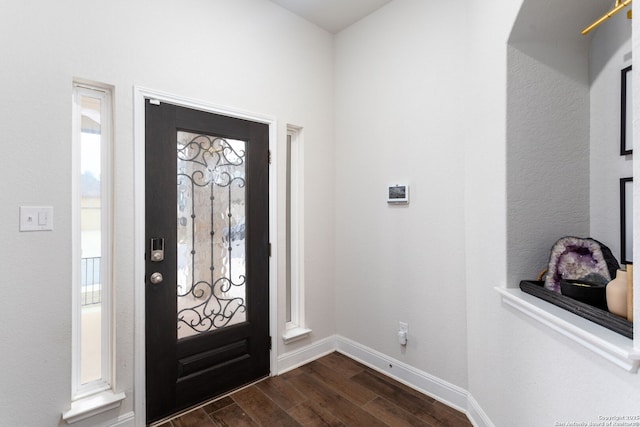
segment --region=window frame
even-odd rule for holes
[[[73,284],[72,302],[73,312],[72,341],[72,402],[112,389],[114,383],[113,370],[113,330],[112,326],[113,312],[112,302],[113,254],[112,234],[113,230],[112,192],[113,122],[113,91],[111,87],[104,85],[74,81],[73,90],[72,187],[72,217],[73,235],[72,264],[73,268],[72,279]],[[81,381],[81,342],[82,336],[81,265],[81,200],[80,187],[81,165],[80,155],[81,151],[81,122],[80,99],[84,96],[100,99],[101,103],[101,148],[100,154],[101,172],[101,265],[100,269],[101,295],[101,378],[82,385]]]
[[[306,327],[305,317],[304,276],[304,165],[304,148],[302,127],[288,125],[286,135],[287,171],[286,182],[287,215],[286,222],[287,249],[286,256],[287,274],[285,294],[286,313],[285,318],[285,330],[282,337],[285,344],[299,340],[309,335],[312,331]]]

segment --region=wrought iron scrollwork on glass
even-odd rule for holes
[[[246,321],[245,204],[245,142],[207,135],[179,131],[177,135],[177,199],[178,273],[177,288],[178,308],[177,317],[178,339]]]

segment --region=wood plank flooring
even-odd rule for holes
[[[271,377],[235,393],[164,423],[157,427],[208,427],[303,426],[307,427],[326,426],[394,426],[467,427],[472,425],[465,415],[443,404],[365,366],[339,353],[332,353],[315,361],[277,377]]]

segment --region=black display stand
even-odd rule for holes
[[[544,288],[544,281],[524,280],[520,282],[520,289],[524,292],[542,299],[550,303],[562,308],[620,334],[628,338],[633,339],[633,323],[619,316],[613,314],[609,312],[581,302],[556,292]]]

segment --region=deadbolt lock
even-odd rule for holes
[[[151,238],[151,262],[160,262],[164,260],[164,238]]]

